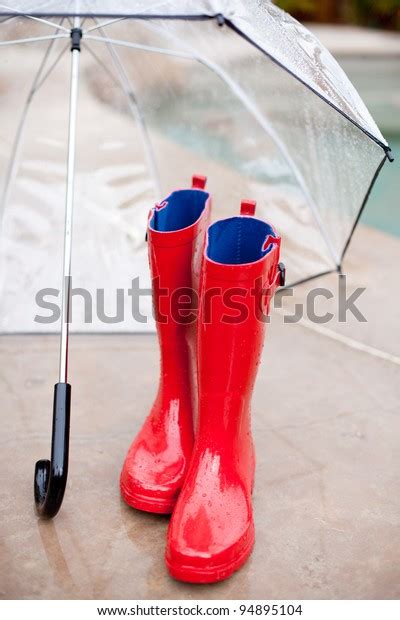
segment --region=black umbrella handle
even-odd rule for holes
[[[35,467],[34,488],[35,505],[37,513],[42,517],[53,518],[58,512],[62,503],[67,482],[69,449],[70,420],[71,386],[67,383],[57,383],[54,388],[51,460],[38,460]]]
[[[71,290],[71,265],[75,162],[76,140],[76,125],[78,94],[80,48],[79,44],[81,35],[79,17],[74,17],[74,27],[71,31],[71,70],[67,170],[64,237],[64,248],[61,323],[59,382],[55,385],[54,394],[51,460],[41,460],[36,463],[34,479],[34,496],[37,513],[42,517],[50,518],[55,516],[61,507],[67,482],[69,451],[71,387],[68,383],[68,354]]]

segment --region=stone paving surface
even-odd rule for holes
[[[125,506],[119,497],[118,478],[125,452],[149,409],[155,392],[158,368],[158,350],[155,335],[73,336],[71,344],[71,379],[73,395],[69,484],[61,512],[54,521],[39,521],[33,510],[33,469],[36,459],[48,457],[52,393],[58,362],[58,339],[54,336],[4,336],[0,341],[0,392],[2,396],[2,418],[0,464],[0,597],[7,598],[187,599],[397,598],[400,594],[399,532],[400,520],[399,468],[400,394],[400,366],[335,341],[331,334],[340,333],[399,356],[398,304],[394,302],[400,242],[379,232],[359,229],[347,261],[350,285],[369,284],[361,305],[370,323],[329,326],[332,332],[318,333],[299,324],[284,324],[275,313],[268,335],[253,402],[254,432],[258,456],[254,503],[256,527],[256,549],[247,565],[226,582],[210,586],[191,586],[176,582],[167,575],[163,555],[168,518],[143,514]],[[367,266],[362,264],[367,236],[375,241]],[[296,289],[297,301],[308,292],[306,287]],[[380,247],[382,256],[379,268],[373,258]]]

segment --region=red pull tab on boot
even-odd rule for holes
[[[204,190],[205,186],[206,186],[207,178],[206,176],[198,175],[193,175],[192,180],[192,187],[193,189],[197,189]]]
[[[253,216],[255,215],[256,205],[256,201],[250,200],[242,200],[241,203],[240,214],[243,215]]]

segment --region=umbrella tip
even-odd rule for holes
[[[394,155],[390,147],[388,147],[384,150],[386,151],[386,155],[389,161],[392,162],[395,160]]]

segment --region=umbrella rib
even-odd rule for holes
[[[42,23],[49,26],[54,27],[58,25],[50,20],[46,20],[42,18],[31,16],[33,15],[25,15],[24,13],[23,17]],[[60,27],[58,28],[69,34],[69,30],[65,27]]]
[[[196,60],[197,58],[191,53],[187,52],[183,52],[176,50],[172,50],[165,48],[163,48],[136,43],[132,43],[130,42],[103,36],[101,37],[94,35],[89,35],[84,38],[90,40],[117,45],[124,47],[157,53],[176,57],[185,59]]]
[[[14,19],[16,18],[14,17],[19,17],[19,15],[9,15],[0,20],[0,24],[3,24]]]
[[[19,44],[30,43],[44,41],[51,41],[57,39],[66,38],[70,38],[70,34],[60,34],[58,35],[51,35],[36,37],[4,41],[0,41],[0,46],[3,46]]]
[[[93,40],[102,41],[106,43],[128,47],[145,51],[178,57],[197,61],[211,70],[228,86],[233,93],[241,102],[247,110],[271,138],[278,148],[294,175],[310,208],[317,226],[324,240],[330,254],[336,266],[340,265],[340,259],[334,247],[321,218],[317,206],[308,189],[302,174],[293,160],[286,147],[273,128],[256,106],[248,97],[242,89],[223,69],[214,63],[193,52],[188,52],[133,43],[107,37],[98,37],[90,35],[85,38]],[[152,29],[158,31],[153,25]]]
[[[49,68],[42,78],[37,84],[37,85],[32,94],[32,95],[38,91],[47,79],[61,59],[66,52],[66,51],[70,49],[70,43],[66,43],[68,44],[63,48],[50,66]]]
[[[43,72],[53,47],[55,40],[53,37],[50,41],[34,78],[31,87],[24,105],[20,119],[11,150],[11,154],[5,180],[0,207],[0,231],[1,228],[4,212],[8,199],[11,182],[14,176],[17,165],[18,154],[22,135],[27,115],[33,96],[42,85],[58,63],[68,47],[64,48],[43,76]],[[59,24],[61,25],[64,20],[64,17]],[[56,32],[60,28],[56,27]]]
[[[104,70],[109,76],[112,80],[116,86],[119,86],[120,84],[116,76],[115,75],[105,63],[94,51],[90,46],[84,44],[84,40],[81,44],[85,46],[85,48],[94,59]]]
[[[53,27],[57,27],[57,23],[53,22],[49,20],[33,16],[34,15],[29,15],[19,11],[16,11],[10,7],[6,5],[0,5],[1,8],[10,10],[15,11],[14,15],[10,16],[6,19],[13,19],[18,17],[22,17],[30,19],[44,24]],[[58,29],[65,30],[63,31],[69,32],[67,28],[58,25]],[[64,17],[63,19],[62,21],[64,21]],[[8,20],[3,20],[6,21]]]
[[[127,19],[127,17],[122,17],[114,19],[108,20],[100,24],[95,19],[96,23],[97,24],[93,26],[85,30],[84,30],[83,34],[85,35],[90,32],[94,31],[98,29],[104,28],[104,27]]]
[[[140,130],[149,170],[154,182],[157,196],[161,194],[161,184],[155,156],[144,117],[140,107],[131,81],[118,54],[111,44],[106,41],[106,45],[117,73],[117,78],[120,85],[127,98],[128,102],[129,108],[137,123]],[[103,25],[99,25],[99,30],[104,38],[106,38],[106,33],[103,29]]]

